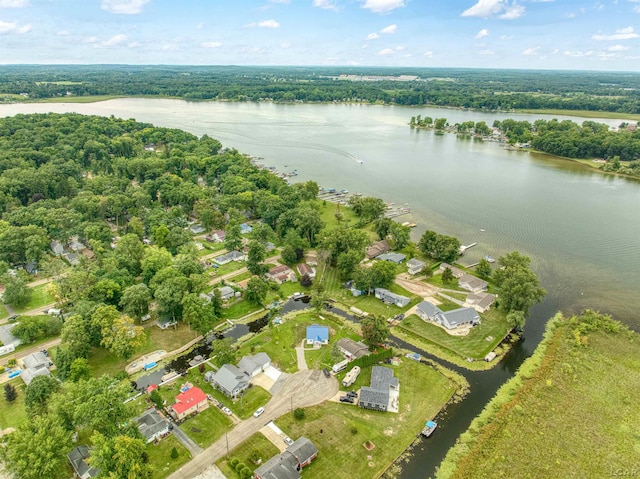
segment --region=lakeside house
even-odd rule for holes
[[[450,269],[454,278],[458,279],[465,275],[466,273],[462,270],[461,269],[444,262],[442,263],[441,263],[439,267],[440,271],[443,271],[448,268]]]
[[[174,419],[181,420],[192,414],[198,413],[208,408],[209,405],[207,397],[201,389],[197,387],[192,387],[175,397],[176,401],[173,405],[169,406],[168,411]]]
[[[308,275],[309,278],[313,280],[316,276],[316,270],[306,263],[302,263],[297,265],[297,269],[300,276]]]
[[[426,262],[413,258],[407,262],[408,273],[412,275],[414,275],[418,274],[422,272],[426,265]]]
[[[384,253],[376,257],[377,260],[391,262],[395,264],[401,264],[406,259],[406,255],[400,253],[392,252],[387,252],[389,253]]]
[[[472,293],[478,293],[487,289],[488,285],[487,282],[472,275],[468,274],[465,274],[458,279],[458,284],[461,288],[471,292]]]
[[[297,278],[296,274],[286,265],[279,265],[269,269],[267,274],[267,278],[279,284],[291,281],[292,282],[296,282]]]
[[[328,344],[329,340],[329,328],[326,326],[322,326],[315,324],[307,327],[306,330],[306,343],[309,345],[324,345]]]
[[[361,342],[357,342],[349,338],[341,338],[336,343],[338,348],[346,358],[350,360],[357,359],[366,355],[370,354],[368,346]]]
[[[226,395],[232,398],[236,398],[245,390],[249,387],[249,377],[235,365],[229,364],[223,364],[213,376],[212,381],[213,386],[218,389]]]
[[[236,294],[235,290],[232,287],[228,286],[223,286],[219,288],[217,288],[220,292],[222,301],[227,301],[234,298]]]
[[[472,326],[480,323],[481,319],[477,311],[474,308],[464,307],[445,312],[433,304],[427,301],[423,301],[416,306],[416,314],[422,319],[426,321],[430,321],[438,324],[449,330],[465,325]]]
[[[399,383],[398,378],[394,376],[394,371],[389,368],[381,366],[372,366],[371,381],[370,386],[365,386],[360,389],[358,405],[363,408],[377,410],[381,411],[398,412],[399,390]]]
[[[464,304],[465,307],[471,307],[475,309],[478,313],[484,313],[488,311],[495,301],[496,296],[492,294],[484,292],[479,292],[481,293],[467,295],[466,300]]]
[[[88,446],[82,445],[83,446],[78,446],[71,450],[67,457],[74,471],[74,475],[81,479],[89,479],[97,477],[100,473],[100,469],[94,468],[89,465],[87,461],[90,456],[90,450]]]
[[[164,437],[169,433],[169,422],[159,414],[157,410],[151,407],[142,414],[134,419],[138,423],[138,427],[142,435],[146,440],[147,443],[151,443]]]
[[[366,249],[365,254],[368,259],[373,259],[385,253],[390,252],[391,248],[387,240],[382,240],[372,244],[371,246]]]
[[[408,305],[410,301],[408,297],[394,293],[384,288],[375,288],[375,297],[381,300],[386,304],[393,304],[399,307],[404,307]]]
[[[233,261],[237,262],[245,260],[245,255],[238,251],[232,251],[214,258],[213,259],[214,262],[219,265],[224,265],[229,263]]]
[[[300,437],[283,452],[273,457],[268,460],[254,471],[254,479],[301,479],[301,469],[310,464],[317,456],[318,450],[314,444],[308,439],[304,437]]]
[[[271,359],[267,353],[260,352],[252,356],[246,356],[242,357],[238,364],[238,369],[244,373],[248,378],[252,378],[266,370],[271,364]]]

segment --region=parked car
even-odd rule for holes
[[[346,394],[346,396],[351,398],[355,398],[359,395],[357,393],[352,391],[348,391]]]
[[[222,407],[222,410],[225,414],[230,415],[232,414],[232,411],[227,407]]]
[[[340,402],[353,403],[354,403],[354,399],[348,396],[341,396],[339,399]]]
[[[257,418],[258,417],[264,412],[264,408],[262,406],[255,411],[253,415]]]
[[[17,314],[12,314],[14,315],[9,316],[8,321],[11,322],[12,322],[16,320],[21,316]]]
[[[330,378],[331,376],[331,375],[328,369],[326,368],[325,368],[322,370],[326,378]]]
[[[294,442],[290,437],[286,436],[284,438],[284,442],[288,445],[292,445]]]

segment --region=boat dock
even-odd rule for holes
[[[468,245],[461,245],[459,249],[459,254],[461,254],[461,255],[465,253],[465,251],[477,245],[477,244],[478,243],[474,242]]]

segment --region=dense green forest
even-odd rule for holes
[[[95,65],[91,66],[4,66],[0,68],[0,97],[5,94],[5,101],[25,101],[70,96],[112,95],[117,96],[164,96],[195,100],[341,102],[364,102],[406,105],[432,105],[491,110],[534,109],[553,109],[640,113],[639,75],[632,73],[447,69],[401,68],[258,67],[153,66]],[[417,77],[408,81],[395,81],[399,75]],[[351,75],[350,80],[339,75]]]

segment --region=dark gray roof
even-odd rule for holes
[[[146,411],[141,415],[134,419],[138,422],[138,426],[141,433],[148,441],[159,433],[168,430],[168,424],[166,420],[160,416],[160,414],[153,408]]]
[[[429,317],[433,317],[437,314],[442,312],[439,308],[430,302],[426,301],[423,301],[417,305],[417,309],[424,313],[425,314]]]
[[[268,460],[254,471],[254,476],[266,479],[300,479],[301,475],[297,469],[298,465],[298,461],[295,456],[287,451],[277,455]]]
[[[233,392],[235,389],[243,384],[248,382],[248,378],[239,368],[234,365],[228,364],[224,364],[216,373],[213,378],[213,381],[228,392]]]
[[[389,402],[389,390],[384,391],[375,389],[367,386],[364,386],[360,389],[359,404],[362,403],[374,404],[382,406],[386,408]]]
[[[337,342],[338,346],[357,358],[367,355],[369,352],[368,347],[364,344],[360,342],[357,342],[349,338],[342,338]]]
[[[410,267],[423,267],[427,264],[425,262],[415,258],[413,258],[407,262],[407,265]]]
[[[453,310],[442,313],[445,317],[448,324],[452,327],[456,327],[462,324],[471,323],[480,321],[480,317],[478,313],[472,308],[459,308],[454,310]]]
[[[398,386],[398,379],[394,375],[394,371],[390,368],[379,366],[373,366],[371,376],[371,387],[375,389],[387,389],[391,386],[396,387]]]
[[[89,466],[85,460],[89,458],[90,454],[88,446],[84,445],[83,446],[79,446],[73,449],[67,456],[74,469],[80,478],[84,478],[95,477],[99,474],[100,470]]]
[[[294,455],[301,464],[306,462],[310,460],[314,455],[317,455],[318,451],[316,447],[307,437],[301,437],[292,444],[287,448],[287,451]]]
[[[49,363],[49,359],[47,357],[43,352],[37,351],[23,358],[22,360],[24,364],[25,368],[36,368],[42,366],[48,367]]]
[[[379,255],[376,259],[384,261],[389,261],[398,264],[405,260],[406,259],[406,255],[399,253],[393,252],[390,252]]]
[[[39,365],[40,366],[25,369],[21,372],[20,376],[27,386],[28,386],[35,377],[40,376],[50,376],[51,374],[47,366],[43,364]]]

